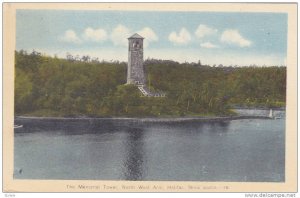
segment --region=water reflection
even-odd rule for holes
[[[16,123],[24,125],[23,127],[14,131],[17,133],[36,133],[36,132],[40,133],[49,132],[54,133],[52,132],[58,133],[61,135],[69,135],[84,134],[107,133],[112,133],[121,131],[125,127],[130,127],[135,125],[134,121],[119,120],[109,119],[103,119],[92,118],[88,119],[33,119],[35,120],[27,119],[16,119]]]
[[[33,133],[37,132],[39,133],[48,132],[57,132],[61,135],[91,134],[100,133],[111,133],[118,132],[126,127],[128,132],[136,130],[141,130],[147,128],[172,128],[181,129],[185,132],[191,131],[196,132],[194,131],[202,132],[206,130],[207,126],[216,129],[215,131],[222,132],[226,132],[229,125],[231,121],[218,121],[210,122],[208,121],[204,122],[192,120],[181,122],[145,122],[138,120],[125,120],[103,119],[98,119],[93,118],[89,119],[37,119],[33,120],[29,119],[16,119],[16,123],[23,125],[23,127],[14,131],[17,133]]]
[[[129,128],[126,130],[128,133],[128,135],[126,139],[124,147],[125,151],[125,160],[123,164],[124,169],[123,171],[125,180],[142,180],[143,178],[143,161],[144,145],[144,141],[143,139],[144,135],[144,131],[140,128]]]
[[[206,132],[213,133],[217,133],[221,134],[229,132],[228,131],[228,129],[230,125],[230,122],[226,121],[228,122],[212,122],[208,124],[205,125],[210,128],[206,130],[208,131]]]
[[[135,180],[150,181],[154,180],[165,181],[272,181],[284,181],[284,145],[284,134],[285,120],[242,120],[201,122],[197,121],[175,122],[145,122],[140,120],[112,119],[76,119],[72,120],[46,119],[19,119],[15,122],[24,126],[15,130],[15,149],[14,162],[15,168],[22,168],[22,174],[15,175],[16,178],[29,179],[79,179],[120,180]]]

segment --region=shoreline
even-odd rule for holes
[[[204,117],[173,117],[175,118],[167,117],[163,117],[159,118],[155,117],[145,117],[141,118],[135,117],[46,117],[26,116],[17,116],[13,119],[18,120],[69,120],[104,120],[109,120],[128,121],[149,122],[176,122],[197,121],[203,121],[207,122],[214,121],[227,121],[245,119],[273,119],[267,116],[247,116],[239,115],[237,116],[216,116],[208,117],[202,116]]]

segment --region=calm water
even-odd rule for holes
[[[23,128],[15,129],[15,178],[22,179],[86,179],[109,180],[162,180],[185,181],[247,181],[284,182],[285,158],[285,135],[284,131],[285,125],[284,119],[272,120],[253,119],[216,122],[157,123],[147,123],[131,120],[86,119],[64,120],[16,119],[16,124],[24,124]]]

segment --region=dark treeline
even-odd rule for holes
[[[147,59],[144,64],[147,78],[147,84],[152,90],[165,92],[168,97],[157,98],[143,97],[136,87],[132,85],[125,85],[127,65],[123,62],[80,61],[48,57],[35,52],[30,54],[21,51],[15,53],[15,115],[56,116],[171,116],[200,115],[226,115],[231,113],[229,109],[233,106],[272,107],[285,107],[286,77],[286,67],[216,67],[204,66],[200,63],[181,63],[170,61]]]

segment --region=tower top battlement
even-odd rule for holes
[[[140,36],[140,35],[136,33],[134,34],[130,37],[127,39],[144,39],[144,37]]]

